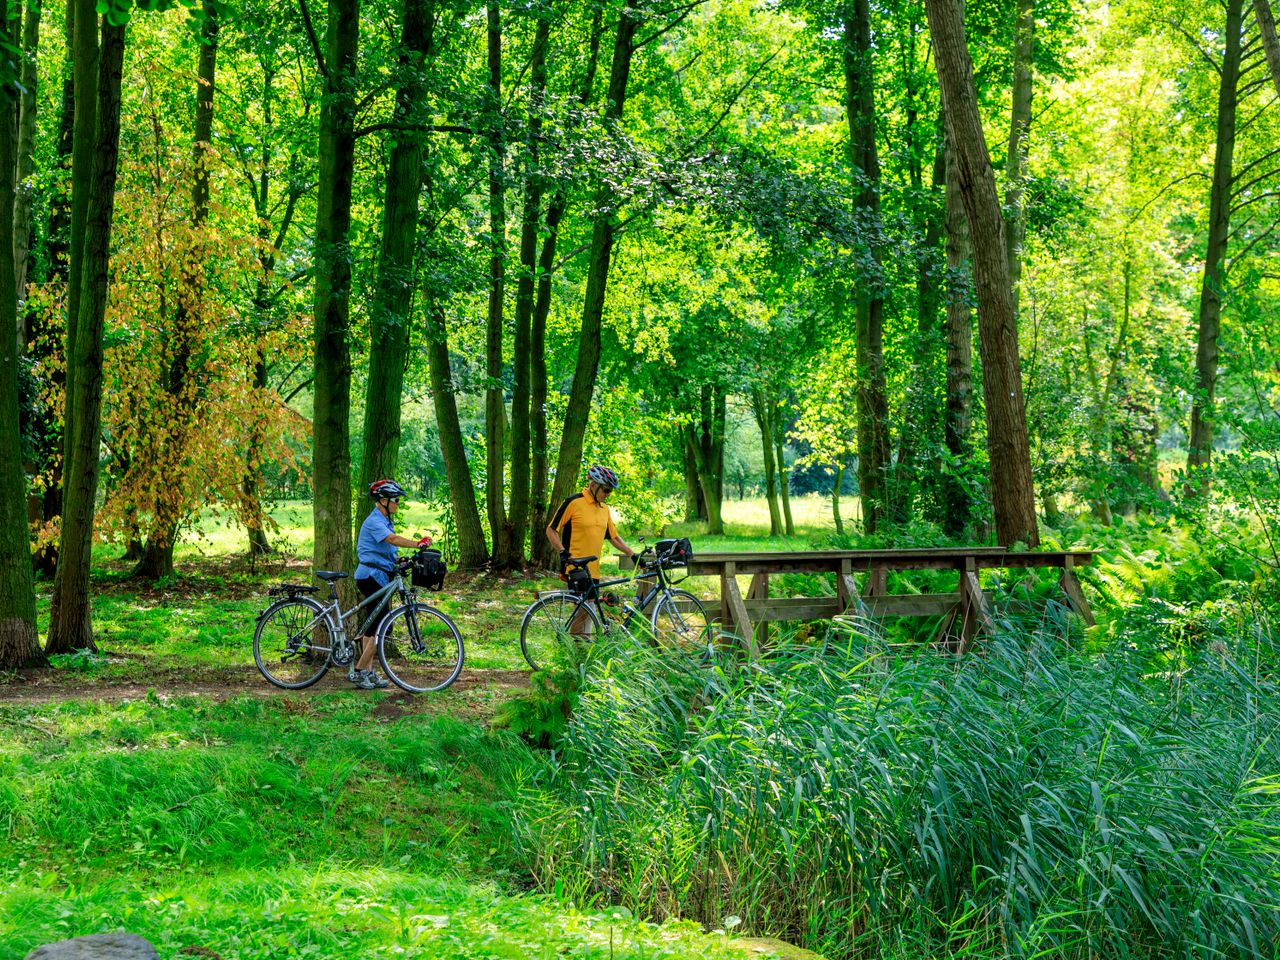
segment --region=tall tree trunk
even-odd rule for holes
[[[834,483],[832,490],[832,506],[835,529],[838,536],[844,536],[844,527],[840,509],[840,499],[845,467],[844,462],[836,464]]]
[[[702,503],[697,468],[697,459],[690,445],[684,442],[684,432],[682,428],[681,433],[681,446],[683,455],[685,487],[683,520],[687,523],[696,522],[705,518],[705,509]]]
[[[1277,31],[1274,16],[1270,6],[1269,0],[1253,0],[1255,16],[1259,26],[1260,34],[1272,79],[1278,95],[1280,95],[1280,40],[1277,36]]]
[[[91,151],[93,173],[86,184],[88,190],[82,243],[73,231],[73,250],[80,246],[79,313],[68,351],[68,384],[74,391],[69,395],[65,434],[68,439],[64,475],[64,511],[47,653],[61,653],[83,648],[96,649],[91,621],[90,573],[95,503],[99,473],[104,321],[108,297],[110,245],[119,149],[121,89],[125,27],[103,19],[96,85],[95,136]],[[93,5],[87,0],[77,8],[76,21],[96,19]],[[83,86],[77,85],[77,101],[84,106]],[[77,46],[77,69],[81,49]]]
[[[595,211],[582,319],[574,378],[566,411],[551,502],[558,503],[565,499],[579,483],[582,451],[601,354],[601,341],[605,295],[616,226],[612,191],[602,183],[596,190],[593,205]],[[614,126],[622,118],[633,54],[635,34],[640,24],[640,12],[629,6],[623,8],[619,15],[611,66],[605,122]]]
[[[884,303],[878,251],[873,246],[871,254],[871,276],[859,278],[855,302],[856,352],[858,372],[858,414],[859,480],[866,532],[875,532],[886,508],[886,476],[890,462],[887,391],[882,342]],[[847,118],[850,134],[850,161],[855,174],[856,205],[877,233],[880,216],[880,168],[875,136],[876,116],[870,0],[854,0],[843,12],[843,56]]]
[[[956,0],[925,0],[951,146],[955,147],[958,188],[964,203],[973,250],[987,423],[990,473],[998,542],[1007,546],[1020,541],[1034,547],[1039,543],[1017,338],[1017,322],[1013,304],[1000,204],[981,122],[962,15]]]
[[[550,37],[550,17],[540,11],[537,20],[533,50],[530,59],[529,120],[525,153],[526,163],[521,231],[520,256],[521,269],[517,285],[516,314],[513,349],[514,377],[511,414],[512,450],[510,530],[512,561],[518,563],[523,559],[531,506],[536,494],[531,487],[532,328],[538,261],[538,239],[541,217],[544,175],[539,165],[539,154],[547,80],[546,55]],[[543,532],[535,527],[534,540]],[[540,400],[545,403],[545,384]],[[542,373],[545,381],[545,355]]]
[[[717,481],[714,471],[714,467],[703,445],[696,425],[688,424],[683,427],[686,448],[692,456],[695,462],[700,486],[703,492],[715,490]],[[723,535],[724,531],[720,498],[708,495],[704,500],[707,511],[707,519],[706,534],[711,535]]]
[[[349,432],[351,365],[348,331],[352,260],[349,243],[355,139],[354,129],[359,10],[359,0],[329,0],[326,36],[326,94],[321,105],[318,150],[319,174],[314,256],[314,345],[315,357],[313,439],[314,564],[317,569],[348,570],[352,556],[352,525]]]
[[[251,557],[264,557],[273,552],[265,527],[265,515],[261,505],[261,484],[260,463],[255,460],[250,463],[242,483],[242,488],[252,514],[248,526],[248,549]],[[268,369],[263,348],[260,343],[255,350],[256,355],[253,370],[253,389],[258,396],[264,395],[268,386]],[[255,426],[260,428],[260,421]],[[259,448],[255,444],[255,451]]]
[[[507,569],[515,564],[505,504],[505,437],[506,413],[503,377],[503,333],[506,244],[505,179],[505,145],[501,92],[501,60],[502,28],[498,0],[487,0],[487,38],[489,137],[489,221],[490,265],[486,336],[486,390],[485,421],[486,443],[486,503],[492,547],[491,563],[498,569]]]
[[[17,324],[17,296],[15,270],[13,218],[0,215],[0,330],[6,331],[0,343],[0,669],[8,670],[43,660],[37,638],[35,600],[25,501],[26,479],[23,465],[18,392],[19,338],[15,335]],[[19,93],[13,84],[0,85],[0,212],[13,211],[15,203],[19,112]],[[9,41],[16,34],[17,22],[9,16],[22,8],[5,3],[0,9],[0,40]]]
[[[546,414],[547,380],[545,341],[545,330],[551,302],[552,277],[560,225],[568,207],[568,191],[561,185],[548,203],[545,234],[538,263],[537,291],[531,321],[530,344],[531,396],[531,492],[532,506],[530,559],[538,567],[550,569],[556,565],[557,556],[543,533],[550,517],[549,488],[549,451]],[[586,66],[577,98],[580,105],[585,107],[591,103],[599,59],[599,51],[603,28],[603,6],[597,5],[594,9],[588,44]]]
[[[401,429],[401,398],[409,345],[416,265],[415,260],[420,194],[422,189],[425,134],[413,127],[423,125],[426,105],[426,66],[432,54],[434,0],[403,0],[400,48],[398,58],[400,78],[394,114],[395,125],[385,181],[381,243],[377,279],[371,308],[369,370],[365,394],[364,439],[357,500],[376,479],[393,477],[397,471]]]
[[[971,513],[971,498],[957,471],[967,463],[971,455],[972,338],[973,324],[971,303],[972,283],[967,221],[960,194],[953,151],[947,146],[945,163],[946,191],[945,208],[947,273],[946,348],[946,391],[944,425],[944,441],[952,462],[952,470],[947,473],[943,487],[943,529],[950,537],[961,537],[968,526]]]
[[[472,569],[483,567],[489,560],[483,528],[475,498],[475,490],[462,435],[450,365],[446,320],[443,310],[432,303],[427,303],[426,316],[428,364],[434,407],[458,537],[459,563],[463,568]]]
[[[38,50],[42,9],[40,0],[27,0],[25,7],[21,44],[24,59],[21,75],[22,90],[17,135],[16,176],[16,196],[13,204],[12,245],[18,306],[16,323],[19,349],[24,349],[27,338],[25,308],[29,270],[35,187],[33,179],[37,112]]]
[[[752,408],[762,440],[763,463],[765,474],[765,494],[770,516],[770,536],[780,536],[784,528],[778,504],[776,481],[776,468],[773,437],[773,429],[770,411],[771,404],[761,387],[753,387],[751,393]]]
[[[1013,70],[1011,122],[1006,171],[1007,180],[1005,206],[1007,212],[1006,247],[1014,313],[1018,312],[1022,253],[1025,236],[1025,217],[1023,206],[1025,186],[1027,146],[1031,120],[1033,85],[1032,73],[1035,18],[1035,0],[1017,0]]]
[[[782,428],[780,407],[775,405],[772,412],[774,441],[776,456],[776,465],[779,491],[785,532],[787,536],[795,536],[795,527],[790,503],[789,490],[789,477],[784,456],[785,446]]]
[[[1209,473],[1215,432],[1215,406],[1222,300],[1226,279],[1225,261],[1228,242],[1233,176],[1232,172],[1241,57],[1243,0],[1227,0],[1225,43],[1220,75],[1214,167],[1211,188],[1208,236],[1201,288],[1195,372],[1195,392],[1193,396],[1187,465],[1188,492],[1208,493],[1210,485]]]
[[[187,454],[191,425],[197,421],[198,393],[194,386],[191,367],[198,338],[206,287],[204,227],[208,219],[209,191],[208,154],[212,138],[218,32],[217,12],[213,0],[203,0],[193,130],[193,173],[191,199],[192,242],[186,251],[182,271],[182,282],[170,340],[171,359],[167,365],[167,379],[161,386],[173,416],[174,427],[158,440],[160,468],[181,484],[182,462]],[[155,515],[132,576],[154,580],[174,577],[174,554],[180,517],[176,498],[160,497],[155,504]]]

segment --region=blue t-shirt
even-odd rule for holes
[[[355,579],[372,578],[381,585],[385,586],[390,580],[398,554],[397,547],[386,542],[386,538],[395,532],[393,521],[376,507],[362,524],[357,542],[357,557],[360,563],[355,572]]]

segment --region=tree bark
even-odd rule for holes
[[[506,243],[505,180],[505,145],[501,92],[502,26],[498,0],[487,0],[487,39],[489,138],[489,228],[490,262],[486,338],[486,390],[485,421],[486,443],[486,503],[492,547],[491,564],[497,569],[510,569],[517,560],[513,552],[505,502],[505,439],[506,412],[503,376],[503,337]]]
[[[840,509],[840,497],[845,467],[843,463],[837,463],[835,471],[835,475],[832,493],[832,506],[835,529],[838,536],[844,536],[844,527]]]
[[[565,417],[551,502],[558,503],[564,500],[578,484],[581,472],[582,449],[599,365],[605,296],[616,225],[616,214],[612,209],[613,199],[609,188],[602,183],[596,190],[593,206],[595,213],[575,373]],[[634,48],[634,38],[640,23],[640,13],[632,7],[624,7],[619,15],[612,61],[605,119],[607,124],[616,125],[623,113]]]
[[[543,192],[543,174],[539,166],[545,96],[547,82],[546,55],[550,37],[550,18],[544,13],[538,13],[533,50],[530,57],[529,120],[525,153],[526,163],[520,245],[520,273],[517,285],[515,326],[513,350],[514,372],[511,413],[512,439],[510,533],[512,560],[518,564],[523,558],[534,491],[531,487],[532,326],[538,263],[538,242]],[[545,404],[545,385],[540,399]],[[535,541],[541,531],[535,528]],[[542,373],[545,381],[545,356]]]
[[[1243,0],[1227,0],[1225,42],[1220,74],[1214,167],[1211,186],[1208,236],[1201,288],[1195,371],[1195,392],[1193,396],[1187,465],[1187,492],[1207,495],[1210,487],[1209,467],[1211,462],[1215,431],[1215,407],[1222,300],[1226,279],[1225,264],[1229,233],[1233,176],[1232,172],[1242,44]]]
[[[855,300],[855,328],[858,375],[858,418],[859,478],[865,529],[874,533],[886,509],[886,476],[890,462],[887,391],[882,342],[884,301],[878,251],[871,247],[872,276],[859,278]],[[843,11],[843,63],[845,79],[846,111],[850,134],[850,161],[855,174],[855,203],[873,232],[878,232],[880,217],[880,168],[875,137],[876,115],[870,0],[855,0]]]
[[[14,242],[14,218],[0,215],[0,330],[7,331],[0,344],[0,669],[8,670],[43,661],[36,633],[35,597],[25,502],[26,480],[23,464],[18,393],[19,337],[15,335],[18,321],[15,257],[10,255]],[[20,99],[14,85],[0,86],[0,211],[13,211],[15,202]],[[22,9],[5,3],[0,9],[0,39],[9,40],[16,32],[17,24],[9,15]]]
[[[762,440],[763,463],[765,474],[765,494],[770,516],[770,536],[780,536],[784,528],[778,504],[776,469],[770,403],[761,387],[753,387],[751,392],[752,408]]]
[[[778,484],[785,532],[787,536],[794,536],[795,530],[789,495],[789,479],[784,456],[785,446],[781,428],[781,419],[779,411],[776,406],[773,411],[773,424]]]
[[[531,322],[530,345],[531,395],[531,491],[532,507],[530,560],[538,567],[550,569],[556,566],[557,556],[543,533],[550,517],[549,490],[549,450],[546,415],[547,379],[545,342],[545,330],[551,302],[552,278],[560,226],[568,207],[568,191],[561,185],[548,203],[545,233],[538,264],[537,292]],[[584,107],[591,103],[598,65],[600,43],[603,31],[603,7],[596,4],[589,35],[586,66],[577,98],[580,105]]]
[[[38,51],[42,9],[40,0],[28,0],[18,8],[26,8],[23,24],[21,46],[24,56],[21,77],[22,88],[17,133],[15,200],[13,204],[12,244],[15,276],[15,287],[18,304],[16,325],[19,350],[24,349],[27,340],[25,307],[29,274],[34,198],[34,163],[37,113]]]
[[[716,475],[713,459],[714,454],[710,455],[702,443],[697,425],[687,424],[683,429],[686,449],[693,458],[696,465],[699,484],[703,492],[707,515],[706,534],[711,535],[723,535],[724,531],[721,510],[721,501],[719,497],[705,495],[709,491],[715,491],[719,479]]]
[[[427,349],[432,396],[458,538],[460,567],[474,569],[485,566],[489,559],[483,528],[476,503],[474,483],[466,456],[450,366],[445,314],[433,303],[427,304]]]
[[[402,392],[409,345],[413,297],[415,288],[417,231],[426,135],[412,128],[423,123],[426,104],[426,67],[432,55],[434,0],[403,0],[400,48],[398,58],[399,79],[394,116],[396,125],[385,178],[382,230],[377,281],[371,306],[369,372],[366,386],[362,460],[356,497],[358,501],[375,480],[396,476],[401,433]]]
[[[681,433],[681,448],[683,453],[685,486],[683,519],[685,523],[690,523],[705,519],[705,509],[702,503],[697,468],[697,461],[691,446],[685,442],[684,432],[682,428]]]
[[[1007,212],[1006,253],[1008,261],[1014,313],[1018,312],[1022,253],[1025,237],[1025,217],[1023,206],[1025,186],[1027,145],[1031,120],[1033,85],[1032,71],[1035,18],[1035,0],[1017,0],[1013,70],[1011,124],[1008,145],[1006,173],[1007,178],[1005,207]]]
[[[965,208],[973,250],[975,279],[979,306],[980,349],[983,366],[991,482],[998,542],[1003,546],[1021,542],[1033,547],[1039,543],[1018,348],[1016,315],[1013,305],[1000,205],[978,108],[972,63],[967,47],[962,14],[955,0],[927,0],[926,4],[950,141],[955,148],[958,187]]]
[[[946,391],[944,429],[944,441],[952,462],[943,486],[943,530],[950,536],[960,538],[968,526],[971,513],[971,498],[957,471],[965,465],[971,456],[972,349],[973,325],[971,298],[973,292],[967,221],[960,194],[954,154],[948,145],[945,160],[946,192],[945,206],[947,274],[946,345]]]
[[[119,149],[121,90],[125,28],[104,17],[96,83],[96,126],[92,151],[92,177],[88,180],[82,244],[73,231],[73,250],[80,245],[79,310],[73,340],[69,334],[68,377],[69,394],[65,433],[68,439],[64,475],[64,511],[47,653],[61,653],[83,648],[96,649],[91,619],[90,574],[95,502],[99,473],[104,321],[108,297],[110,245]],[[77,23],[96,19],[92,3],[84,2],[77,9]],[[84,101],[78,85],[77,100],[83,105]]]
[[[313,430],[314,564],[317,569],[348,570],[352,555],[352,528],[349,431],[351,363],[348,333],[352,258],[349,243],[355,139],[354,129],[359,10],[359,0],[329,0],[326,36],[326,94],[321,105],[318,148],[319,178],[314,256],[314,329],[315,375]]]
[[[1269,0],[1254,0],[1253,5],[1272,79],[1278,95],[1280,95],[1280,40],[1277,36],[1277,31],[1274,16],[1270,6]]]

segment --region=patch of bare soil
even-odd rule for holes
[[[346,680],[345,670],[331,669],[319,683],[305,690],[287,691],[269,685],[252,665],[197,669],[154,669],[145,683],[132,679],[97,678],[49,668],[23,670],[7,675],[0,685],[0,706],[52,703],[67,700],[116,701],[145,698],[152,693],[161,699],[201,695],[218,701],[243,696],[298,699],[344,691],[356,696],[369,694],[354,689]],[[446,710],[474,718],[490,715],[496,706],[528,686],[527,670],[467,669],[449,689],[439,694],[392,693],[374,707],[373,715],[386,720],[405,715]]]

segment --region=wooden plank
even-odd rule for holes
[[[757,626],[763,622],[790,620],[828,619],[842,612],[841,602],[837,597],[822,598],[797,597],[784,598],[745,600],[744,607],[747,614]]]
[[[906,617],[940,616],[950,613],[960,605],[961,599],[955,592],[950,593],[909,595],[890,595],[866,598],[863,602],[868,614],[877,618],[893,616]]]
[[[1094,626],[1096,622],[1090,606],[1082,591],[1079,583],[1074,574],[1074,563],[1069,559],[1063,570],[1059,582],[1060,586],[1074,610],[1088,626]]]
[[[755,600],[766,600],[766,610],[769,593],[769,573],[756,573],[752,578],[747,597],[747,605],[749,614],[755,614],[750,601]],[[754,620],[754,638],[757,651],[768,646],[769,639],[768,618],[756,616]]]
[[[733,631],[746,644],[748,656],[754,658],[758,653],[755,643],[752,623],[736,580],[736,575],[726,575],[722,582],[722,605],[729,613]]]
[[[959,588],[964,616],[962,633],[966,647],[980,628],[989,632],[994,629],[994,623],[991,616],[988,598],[981,589],[976,572],[973,568],[970,560],[970,568],[961,573]]]
[[[863,596],[868,597],[883,596],[887,594],[887,568],[882,565],[874,565],[869,568],[867,579],[864,585]]]

